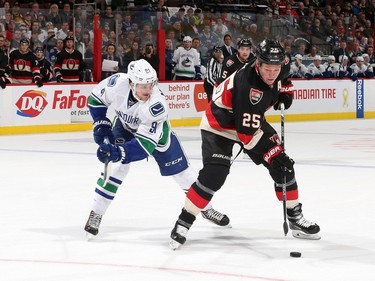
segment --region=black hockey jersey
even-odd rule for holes
[[[222,65],[221,73],[218,79],[217,80],[217,84],[219,84],[227,78],[236,71],[245,65],[253,56],[253,54],[250,54],[250,56],[248,60],[246,61],[242,61],[238,58],[237,54],[235,54],[225,58]]]
[[[207,106],[204,117],[202,120],[201,128],[215,133],[231,139],[238,140],[245,144],[249,143],[257,132],[264,120],[265,112],[277,102],[280,89],[283,81],[288,75],[287,69],[284,67],[276,80],[272,88],[263,81],[258,72],[258,67],[255,63],[256,59],[252,58],[247,65],[246,65],[219,85],[213,95],[212,102]]]
[[[77,82],[82,81],[82,73],[85,68],[85,66],[81,52],[77,50],[73,50],[73,52],[69,52],[64,48],[60,53],[57,54],[56,61],[54,66],[54,70],[56,78],[60,76],[62,77],[64,82]]]
[[[10,75],[12,79],[12,83],[19,84],[26,84],[33,83],[33,79],[35,80],[38,76],[40,79],[40,68],[38,67],[37,60],[36,56],[30,51],[24,54],[23,54],[17,49],[10,53],[9,60],[9,66],[11,70],[11,74]]]
[[[40,72],[42,79],[43,82],[47,82],[51,80],[53,76],[53,71],[51,63],[45,58],[44,58],[40,60],[37,60],[37,63],[40,69]]]

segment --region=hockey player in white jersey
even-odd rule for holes
[[[203,79],[200,67],[201,67],[200,55],[196,49],[192,47],[192,38],[189,36],[185,36],[183,39],[183,46],[177,48],[174,53],[172,59],[174,63],[175,69],[174,67],[175,73],[175,80],[199,80]]]
[[[302,62],[303,58],[302,55],[298,54],[296,55],[295,56],[295,60],[290,65],[289,78],[305,78],[305,74],[307,73],[307,68]]]
[[[89,99],[89,109],[94,121],[93,128],[94,141],[99,145],[97,152],[98,159],[104,163],[113,162],[112,167],[106,176],[100,177],[95,188],[94,200],[88,220],[84,228],[90,234],[97,235],[102,218],[115,196],[118,189],[128,173],[131,162],[138,161],[153,155],[158,165],[162,176],[172,176],[182,189],[186,193],[197,176],[196,172],[191,168],[178,139],[172,130],[168,118],[166,99],[157,86],[157,73],[148,62],[142,59],[130,63],[128,67],[128,74],[118,73],[105,79],[95,86]],[[209,206],[202,213],[203,217],[220,226],[229,226],[229,218]],[[116,115],[113,127],[107,116],[107,109],[113,102]]]
[[[356,63],[353,63],[350,67],[352,71],[352,75],[354,75],[359,78],[365,78],[363,77],[370,78],[374,77],[374,75],[373,70],[366,65],[365,64],[363,56],[357,56],[356,61]]]
[[[318,78],[322,78],[323,76],[324,69],[322,65],[321,64],[321,60],[322,60],[320,55],[316,55],[313,59],[313,62],[307,66],[307,69],[308,71],[305,76],[307,79]]]
[[[322,66],[324,70],[323,73],[322,72],[324,78],[335,78],[339,68],[338,64],[335,63],[335,58],[333,55],[329,55],[331,56],[328,56],[327,61]]]

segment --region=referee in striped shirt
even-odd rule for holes
[[[217,46],[215,46],[212,51],[212,56],[207,65],[206,73],[204,81],[204,89],[206,93],[208,101],[209,102],[211,101],[214,87],[217,86],[216,82],[220,75],[222,66],[223,59],[224,59],[221,47]]]

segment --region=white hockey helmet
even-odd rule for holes
[[[128,74],[127,72],[128,77],[134,85],[135,86],[138,84],[144,84],[157,83],[158,80],[156,71],[155,70],[146,60],[142,59],[134,61],[132,61],[128,66]]]

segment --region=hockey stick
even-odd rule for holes
[[[286,220],[287,216],[286,199],[286,169],[285,165],[282,169],[282,189],[283,209],[283,215],[284,217],[283,228],[285,236],[287,235],[289,228]],[[285,124],[284,113],[285,107],[284,103],[280,103],[281,117],[281,144],[282,148],[285,153]]]
[[[109,160],[107,159],[104,164],[103,179],[103,187],[105,184],[106,179],[107,181],[108,168]],[[109,140],[108,137],[105,137],[104,139],[104,143],[107,144],[109,144]]]

